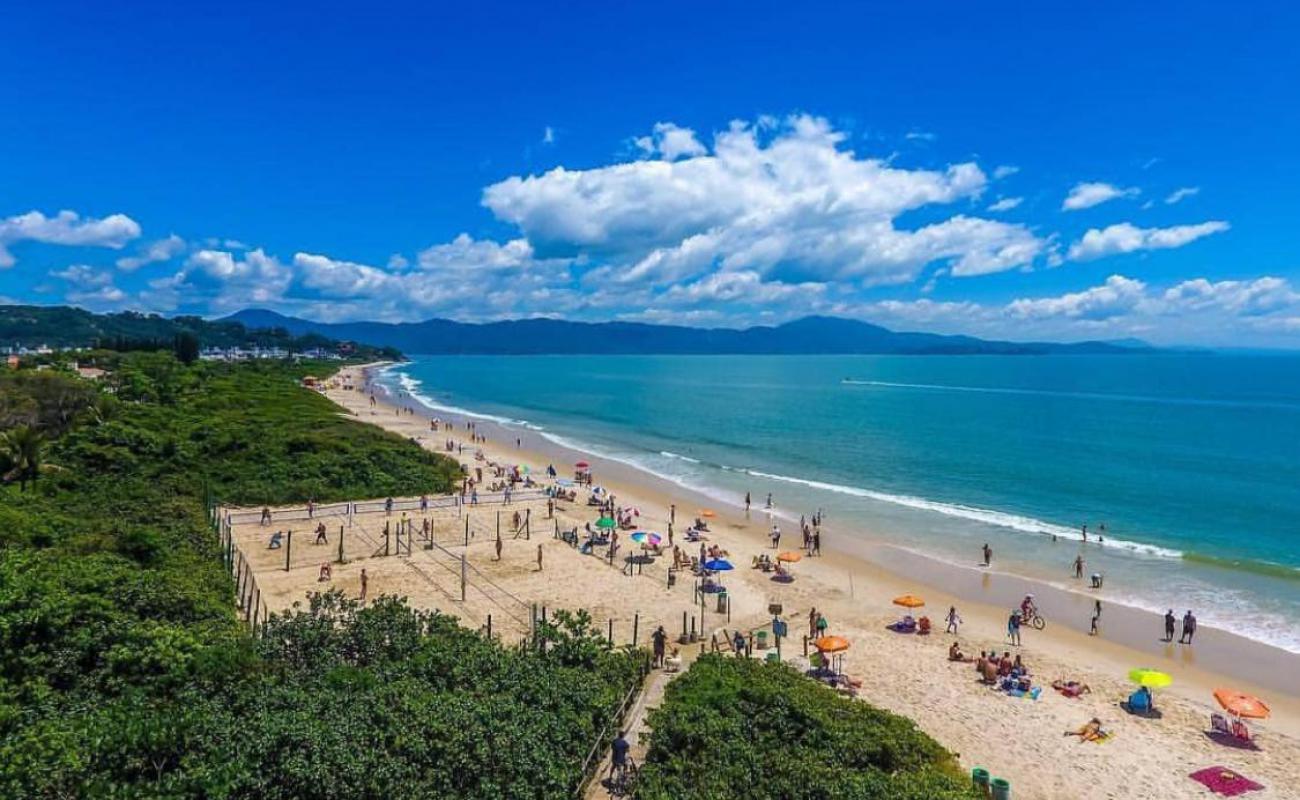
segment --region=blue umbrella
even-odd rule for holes
[[[729,571],[734,569],[733,565],[728,561],[724,559],[712,559],[704,562],[703,567],[711,571]]]

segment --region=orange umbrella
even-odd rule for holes
[[[906,594],[893,599],[893,604],[908,608],[917,608],[925,605],[924,600],[916,595]]]
[[[846,638],[840,636],[830,635],[815,640],[814,645],[819,652],[826,653],[832,653],[841,652],[849,649],[850,643]]]
[[[709,509],[701,509],[699,512],[700,516],[707,518],[711,518],[716,516],[716,514],[713,510]]]
[[[779,554],[776,560],[783,562],[788,562],[792,563],[800,561],[802,558],[802,554],[795,551],[790,551]]]
[[[1216,688],[1213,693],[1215,698],[1224,709],[1235,716],[1256,719],[1268,718],[1271,712],[1268,706],[1258,698],[1228,688]]]

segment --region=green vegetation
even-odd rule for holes
[[[889,800],[948,800],[977,797],[949,754],[907,719],[837,695],[834,690],[802,676],[787,666],[706,654],[685,675],[670,684],[661,707],[650,712],[650,748],[636,784],[639,799],[733,798],[800,800],[874,799]]]
[[[196,358],[201,347],[279,348],[292,352],[301,352],[317,348],[366,360],[395,360],[401,357],[400,351],[390,347],[372,347],[356,343],[342,343],[314,332],[295,337],[283,328],[247,329],[242,323],[231,320],[210,321],[196,316],[165,317],[131,311],[108,314],[96,314],[79,308],[8,305],[0,307],[0,346],[17,344],[29,347],[47,345],[53,348],[87,347],[121,351],[172,349],[183,362],[190,363]]]
[[[262,638],[254,638],[234,615],[232,585],[205,517],[207,496],[249,505],[447,491],[459,473],[454,463],[389,433],[342,417],[328,400],[295,385],[303,374],[329,369],[321,364],[179,362],[170,352],[134,352],[104,357],[110,373],[96,385],[53,370],[0,372],[0,422],[7,436],[21,427],[42,441],[34,473],[5,446],[0,502],[0,798],[345,798],[568,797],[593,736],[637,676],[638,659],[601,646],[583,617],[565,618],[542,631],[548,647],[526,653],[501,647],[437,614],[414,612],[396,599],[380,599],[363,610],[337,594],[320,597],[299,613],[272,618]]]

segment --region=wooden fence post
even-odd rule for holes
[[[293,531],[289,530],[286,537],[285,558],[285,564],[284,571],[289,572],[291,568],[291,560],[292,538]]]
[[[461,589],[460,593],[462,602],[466,601],[467,568],[467,561],[466,554],[462,552],[461,559]]]

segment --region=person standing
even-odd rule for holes
[[[750,512],[751,506],[751,495],[749,491],[746,491],[744,499],[745,509],[746,515],[748,516]]]
[[[360,593],[359,598],[362,604],[366,603],[368,592],[368,577],[365,568],[362,568],[360,575]]]
[[[664,662],[667,636],[664,626],[660,625],[652,635],[654,662],[656,668],[662,667]]]
[[[1096,636],[1098,633],[1098,629],[1100,613],[1100,605],[1099,602],[1091,619],[1089,634],[1091,636]]]
[[[986,542],[982,548],[983,562],[983,566],[989,566],[991,562],[992,552],[990,545]]]
[[[809,616],[809,637],[814,638],[816,634],[816,628],[819,615],[817,610],[814,606],[810,611]]]
[[[1021,622],[1020,615],[1018,610],[1013,610],[1009,617],[1007,627],[1008,638],[1011,644],[1018,646],[1021,644],[1020,628]]]
[[[537,547],[537,565],[538,571],[543,571],[543,551],[542,546],[540,543]]]
[[[767,494],[765,508],[770,512],[773,508],[773,504],[771,492]]]
[[[947,628],[947,633],[957,635],[959,626],[962,621],[957,612],[955,606],[951,606],[946,618]]]
[[[1164,618],[1165,637],[1164,641],[1169,642],[1173,642],[1175,634],[1176,618],[1171,607],[1167,612]]]
[[[1190,608],[1182,619],[1182,633],[1178,642],[1181,643],[1191,644],[1196,630],[1197,621]]]
[[[501,561],[503,545],[502,539],[498,531],[495,542],[495,561]]]
[[[779,549],[779,545],[781,534],[779,526],[775,524],[773,524],[770,536],[773,549]]]
[[[821,556],[821,533],[819,529],[814,529],[812,540],[812,550],[811,555],[817,556]]]
[[[1085,561],[1081,554],[1076,556],[1074,564],[1075,579],[1081,579],[1084,571]]]

